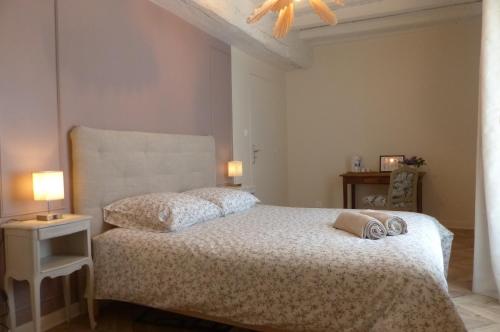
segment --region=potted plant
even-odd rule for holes
[[[427,165],[426,160],[420,157],[414,156],[410,158],[404,158],[404,160],[399,163],[402,165],[412,167],[419,168],[423,166]]]

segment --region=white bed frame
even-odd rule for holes
[[[103,221],[102,208],[118,199],[153,192],[177,192],[200,187],[215,186],[216,178],[215,144],[213,137],[104,130],[81,127],[76,127],[70,133],[72,152],[72,176],[73,208],[75,213],[92,216],[92,235],[100,234],[107,229]]]
[[[118,199],[153,192],[177,192],[191,189],[216,185],[215,143],[213,137],[148,133],[104,130],[81,127],[76,127],[70,133],[72,152],[73,207],[75,213],[92,216],[92,234],[97,235],[108,229],[103,220],[102,208]],[[203,313],[172,309],[168,311],[189,316],[218,322],[237,327],[268,332],[282,332],[271,327],[257,326],[250,326],[205,315]]]

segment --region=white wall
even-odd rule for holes
[[[393,154],[417,155],[424,157],[429,163],[424,181],[423,211],[436,217],[449,227],[472,228],[474,211],[474,179],[480,36],[480,22],[478,18],[465,21],[445,23],[412,31],[394,33],[353,41],[321,46],[315,49],[314,65],[309,69],[287,73],[288,164],[289,170],[289,201],[290,205],[342,207],[342,187],[339,175],[347,170],[351,156],[359,153],[362,157],[367,168],[378,169],[378,155]]]
[[[284,205],[287,203],[287,153],[285,72],[274,66],[261,61],[232,46],[231,54],[232,64],[233,157],[236,160],[243,160],[244,176],[234,181],[246,185],[256,185],[256,194],[264,203]],[[252,147],[253,143],[258,143],[261,150],[259,153],[256,168],[252,162]],[[269,87],[270,91],[262,90],[259,82]],[[261,99],[267,98],[263,107],[257,106]]]

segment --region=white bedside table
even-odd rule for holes
[[[252,194],[255,194],[256,190],[256,187],[252,185],[246,185],[236,186],[228,185],[224,185],[220,187],[231,189],[240,190],[245,191]]]
[[[13,286],[13,280],[28,280],[30,287],[34,332],[41,332],[40,291],[40,285],[42,280],[47,277],[54,278],[64,276],[64,296],[66,308],[66,318],[69,322],[70,290],[69,274],[86,266],[87,278],[87,283],[86,287],[88,311],[91,328],[95,328],[93,304],[93,262],[91,256],[90,227],[91,217],[78,215],[64,215],[63,219],[48,221],[41,221],[33,220],[8,223],[1,225],[5,233],[6,268],[5,281],[5,289],[8,297],[10,330],[15,332],[16,324],[15,308]]]

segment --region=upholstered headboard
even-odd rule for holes
[[[216,178],[215,143],[212,137],[102,130],[83,127],[76,127],[71,132],[73,195],[73,204],[75,213],[93,216],[92,230],[93,236],[103,232],[106,228],[103,222],[102,208],[113,201],[130,196],[153,192],[179,191],[206,186],[215,186]]]

